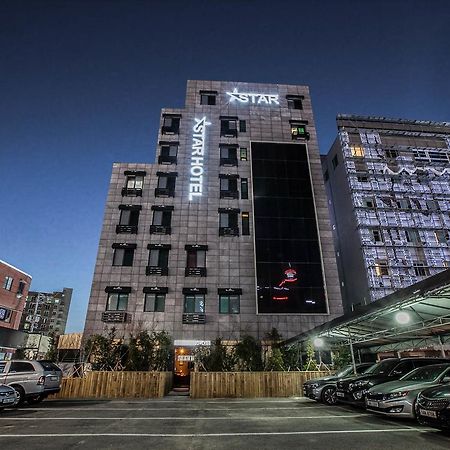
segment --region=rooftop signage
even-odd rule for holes
[[[212,124],[206,121],[206,117],[199,119],[195,118],[195,123],[193,127],[193,137],[191,154],[190,171],[189,197],[189,201],[192,201],[194,197],[202,196],[203,192],[204,157],[205,151],[206,126]]]
[[[233,92],[225,92],[230,98],[230,102],[237,101],[241,103],[262,104],[269,105],[274,104],[279,105],[279,94],[272,94],[250,93],[240,93],[234,88]]]

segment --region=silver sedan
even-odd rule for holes
[[[0,384],[0,410],[4,409],[4,408],[9,406],[13,406],[17,403],[18,399],[18,397],[16,391],[12,388],[6,385],[2,384]]]
[[[415,413],[414,406],[418,395],[422,390],[444,383],[450,383],[450,362],[443,364],[436,364],[418,368],[408,373],[398,380],[385,383],[372,387],[368,392],[366,396],[365,402],[367,410],[377,413],[394,417],[415,418]]]

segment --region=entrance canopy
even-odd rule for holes
[[[450,342],[450,268],[408,287],[395,292],[357,310],[353,311],[304,333],[297,335],[283,342],[286,346],[322,337],[325,346],[344,344],[352,344],[356,347],[369,349],[375,352],[398,350],[439,345],[442,350],[444,342]]]

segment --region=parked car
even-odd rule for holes
[[[317,401],[320,401],[326,404],[332,405],[336,403],[336,385],[337,381],[350,375],[353,374],[353,366],[351,365],[344,368],[335,374],[306,381],[303,385],[304,396]],[[357,374],[361,374],[370,367],[372,366],[372,363],[363,363],[359,364],[356,364],[356,370]]]
[[[415,405],[418,394],[423,390],[444,383],[450,382],[450,362],[445,364],[430,365],[416,369],[402,377],[398,380],[385,383],[370,388],[366,395],[365,401],[367,410],[377,413],[395,417],[415,418]]]
[[[0,384],[0,410],[2,410],[6,407],[13,406],[17,403],[18,399],[18,398],[17,394],[15,390],[9,386],[2,384]]]
[[[448,360],[440,358],[388,358],[377,363],[365,371],[363,375],[345,378],[337,382],[336,397],[338,402],[342,402],[360,406],[365,406],[365,396],[369,389],[373,386],[399,379],[416,368],[428,365],[449,362]]]
[[[444,430],[450,430],[450,384],[447,384],[427,389],[421,392],[417,398],[416,407],[416,417],[421,424]]]
[[[51,393],[59,392],[62,378],[62,373],[60,369],[52,363],[45,361],[13,360],[11,361],[0,361],[0,383],[6,384],[15,389],[18,396],[17,405],[21,404],[26,400],[30,403],[35,403],[41,401]]]

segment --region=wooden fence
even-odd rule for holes
[[[153,398],[162,397],[170,391],[172,386],[172,372],[123,372],[119,371],[115,372],[100,371],[98,372],[88,372],[83,378],[64,378],[62,381],[61,391],[57,394],[49,397],[55,399],[96,398],[112,399],[115,398]]]
[[[277,397],[303,396],[303,383],[308,380],[322,376],[329,375],[329,372],[311,371],[305,372],[191,372],[190,395],[193,398],[222,398],[226,397],[239,398]]]

